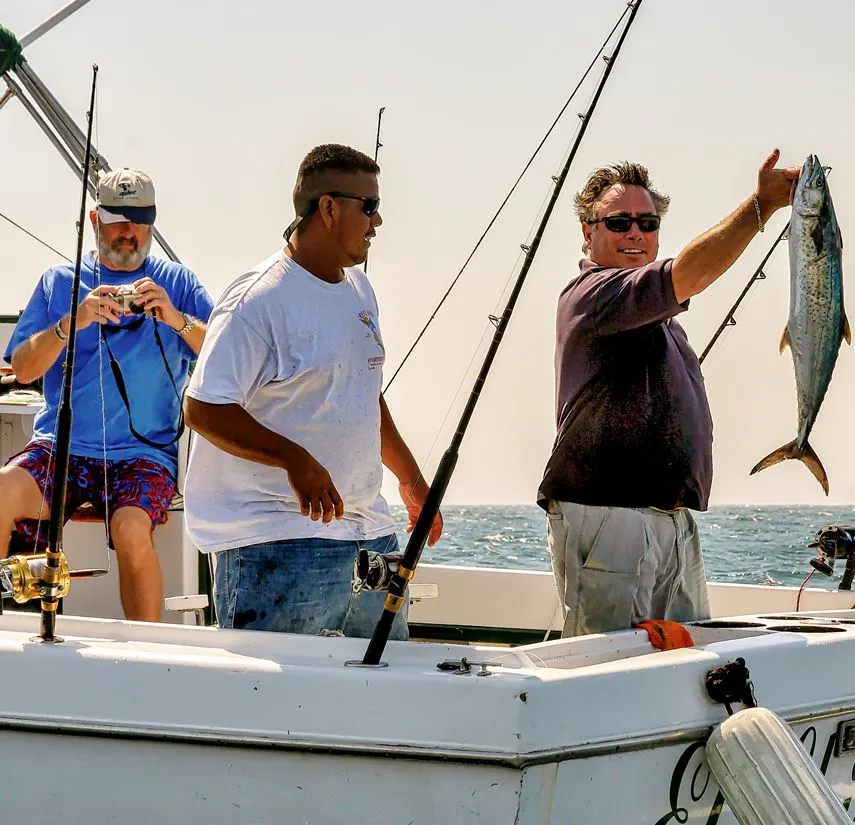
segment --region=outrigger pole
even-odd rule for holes
[[[502,315],[498,320],[494,335],[450,445],[441,459],[423,507],[414,527],[397,570],[391,578],[383,612],[373,634],[361,664],[370,666],[379,664],[395,618],[403,603],[409,581],[413,578],[418,562],[457,462],[460,447],[489,372],[511,317],[515,305],[539,247],[550,218],[588,125],[625,39],[643,0],[633,0],[627,4],[632,10],[611,56],[603,58],[606,63],[606,68],[588,109],[581,117],[581,126],[560,174],[554,178],[553,191],[540,223],[530,245],[523,245],[525,258]]]
[[[7,30],[0,26],[0,73],[8,89],[0,99],[0,108],[13,97],[18,99],[61,156],[80,180],[86,179],[89,194],[95,199],[100,174],[111,171],[111,167],[104,156],[93,145],[91,149],[92,161],[87,165],[84,161],[86,137],[71,117],[38,76],[22,54],[23,48],[30,45],[88,2],[90,0],[74,0],[34,29],[19,41]],[[153,236],[169,259],[179,262],[178,256],[156,227],[152,227]],[[9,55],[4,63],[3,54]]]
[[[84,177],[82,181],[80,208],[77,229],[77,243],[65,359],[63,366],[63,383],[58,412],[54,459],[53,489],[51,501],[45,566],[41,578],[41,628],[40,637],[43,642],[58,641],[54,634],[61,586],[62,565],[64,558],[61,547],[72,427],[72,409],[71,405],[76,342],[77,321],[87,201],[87,181]],[[91,159],[91,140],[98,67],[93,64],[90,104],[87,114],[87,131],[84,149],[84,169],[88,169]]]

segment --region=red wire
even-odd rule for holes
[[[807,583],[816,571],[814,567],[808,574],[803,581],[799,589],[796,602],[796,612],[799,612],[800,601],[802,593]]]

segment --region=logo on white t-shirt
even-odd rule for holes
[[[378,346],[380,347],[382,354],[378,356],[368,357],[368,363],[369,369],[374,369],[383,365],[385,361],[385,349],[382,342],[377,324],[370,311],[363,310],[358,313],[359,320],[367,327]]]

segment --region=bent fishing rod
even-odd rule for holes
[[[76,342],[77,323],[87,197],[88,171],[91,162],[92,134],[98,66],[93,64],[90,103],[87,115],[87,130],[83,168],[79,217],[77,227],[77,245],[72,286],[65,360],[63,366],[63,382],[58,410],[53,481],[48,532],[48,545],[45,564],[41,577],[41,628],[40,637],[43,642],[61,641],[55,637],[56,612],[64,584],[67,591],[67,566],[65,570],[66,581],[62,582],[65,558],[61,548],[72,425],[72,409],[71,405]]]
[[[443,455],[424,503],[396,572],[391,577],[383,612],[375,629],[361,664],[368,666],[378,665],[389,637],[393,622],[404,601],[408,584],[413,577],[420,557],[456,465],[461,444],[513,312],[517,300],[540,245],[546,228],[599,99],[642,1],[636,0],[627,4],[632,10],[611,56],[605,57],[606,67],[588,109],[582,116],[582,122],[566,161],[559,175],[553,178],[552,194],[530,245],[524,245],[525,258],[503,312],[499,319],[491,342],[450,445]]]

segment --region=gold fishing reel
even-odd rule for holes
[[[32,600],[41,599],[43,595],[42,582],[44,576],[47,580],[47,586],[57,588],[56,595],[58,599],[67,596],[70,588],[71,575],[65,554],[60,552],[59,567],[54,569],[47,568],[47,554],[16,555],[0,561],[0,582],[3,586],[4,596],[11,597],[18,603],[25,603]]]

